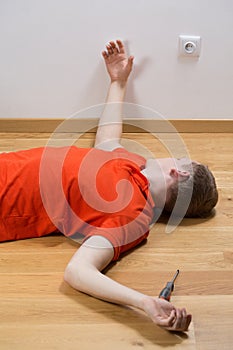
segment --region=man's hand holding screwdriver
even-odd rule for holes
[[[169,303],[172,292],[174,288],[174,283],[179,273],[178,269],[175,275],[172,280],[166,284],[165,288],[163,288],[159,295],[159,298],[149,298],[144,300],[144,310],[151,318],[155,323],[164,328],[168,330],[175,331],[187,331],[192,318],[191,314],[187,314],[185,307],[181,309],[176,308],[171,304]]]

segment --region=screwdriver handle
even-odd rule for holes
[[[174,282],[176,279],[179,273],[179,270],[177,270],[176,273],[173,278],[172,281],[168,282],[167,283],[165,288],[163,288],[159,295],[159,298],[166,299],[164,300],[170,301],[171,296],[172,292],[174,289]]]
[[[162,289],[162,290],[159,295],[159,298],[166,299],[164,300],[170,301],[172,291],[174,290],[174,283],[172,282],[167,282],[166,287]]]

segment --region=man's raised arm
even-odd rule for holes
[[[122,131],[122,103],[124,100],[126,89],[127,81],[133,66],[133,56],[127,57],[123,43],[119,39],[115,42],[111,40],[106,47],[106,51],[101,52],[105,61],[106,67],[111,81],[103,113],[100,118],[96,135],[95,146],[97,148],[111,151],[117,147],[121,147],[120,142]]]

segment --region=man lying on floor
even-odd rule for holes
[[[133,56],[127,57],[122,41],[110,42],[102,53],[111,81],[106,104],[98,126],[94,148],[60,147],[35,148],[30,150],[0,154],[1,209],[0,230],[0,241],[5,241],[45,236],[54,232],[60,232],[70,237],[78,233],[84,237],[83,242],[67,266],[64,277],[66,282],[78,290],[109,302],[131,306],[144,310],[154,323],[168,330],[187,331],[191,320],[191,315],[184,309],[177,308],[167,301],[146,295],[115,282],[100,272],[111,262],[119,258],[120,254],[134,247],[147,238],[155,209],[164,207],[167,212],[171,212],[175,205],[179,185],[184,198],[189,187],[193,182],[192,198],[185,215],[191,217],[208,215],[217,202],[218,195],[213,175],[206,166],[188,159],[164,158],[146,160],[141,156],[129,152],[121,146],[120,141],[122,131],[121,108],[125,93],[127,81],[133,66]]]

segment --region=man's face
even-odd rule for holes
[[[158,158],[157,160],[160,165],[165,169],[171,169],[173,168],[181,171],[184,166],[187,167],[191,165],[192,161],[192,160],[188,158],[183,157],[181,158]]]
[[[152,167],[154,173],[156,171],[157,173],[161,172],[165,174],[169,174],[171,169],[174,169],[182,171],[183,170],[188,170],[188,166],[189,168],[192,163],[198,163],[188,158],[183,157],[181,158],[158,158],[156,159],[152,158],[147,160],[147,165],[149,168]]]
[[[185,168],[188,169],[186,168],[192,164],[192,163],[199,164],[201,164],[188,158],[182,157],[184,158],[173,158],[176,165],[179,170],[181,170]]]

